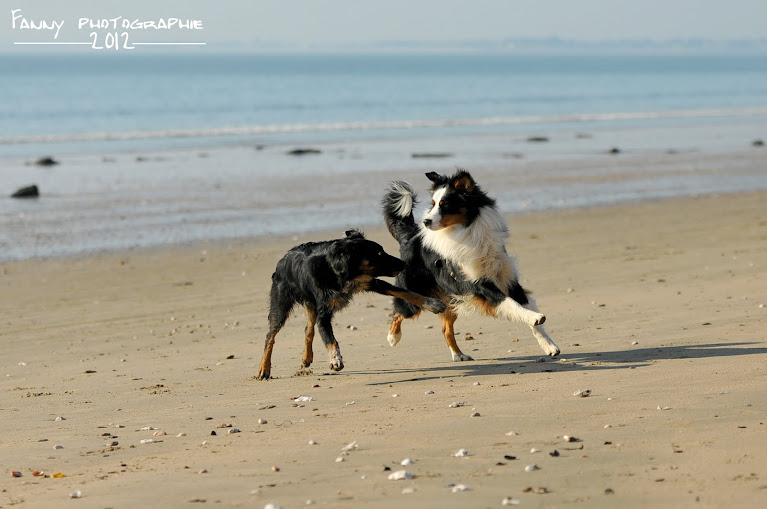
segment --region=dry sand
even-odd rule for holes
[[[560,360],[545,360],[530,333],[521,327],[483,317],[461,318],[457,324],[461,348],[477,361],[453,363],[433,315],[405,323],[402,342],[394,349],[387,342],[389,299],[366,294],[337,316],[335,328],[346,363],[344,371],[331,374],[318,337],[312,376],[295,376],[302,350],[303,313],[296,313],[277,339],[271,381],[254,381],[265,334],[268,284],[275,262],[297,239],[267,239],[224,245],[201,245],[64,260],[30,261],[0,265],[0,340],[2,344],[0,399],[2,417],[0,507],[263,507],[271,502],[285,508],[304,506],[310,500],[320,507],[499,507],[508,496],[524,507],[762,507],[767,499],[767,264],[767,193],[677,199],[511,217],[512,249],[547,318],[548,329],[563,351]],[[397,248],[383,229],[367,232],[394,254]],[[386,468],[411,471],[413,480],[391,481]],[[359,447],[343,455],[341,448],[355,440]],[[574,390],[591,389],[590,397],[575,397]],[[222,424],[231,424],[242,432],[229,434]],[[454,493],[451,486],[464,484],[470,490]],[[296,396],[310,396],[312,401],[295,403]],[[564,442],[563,435],[577,436],[578,442]],[[82,499],[68,499],[79,489]],[[462,448],[469,456],[453,457]],[[406,457],[416,463],[399,466]]]

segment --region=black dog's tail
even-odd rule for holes
[[[419,229],[415,222],[413,215],[413,209],[416,203],[417,196],[414,190],[410,184],[404,181],[397,180],[390,182],[386,192],[382,201],[384,218],[389,231],[396,240],[402,245],[418,233]]]

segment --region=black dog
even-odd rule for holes
[[[276,335],[285,323],[295,304],[302,304],[305,308],[308,321],[305,331],[305,349],[302,359],[302,366],[307,367],[314,361],[312,348],[315,324],[318,324],[321,337],[329,353],[331,371],[340,371],[344,366],[339,347],[332,330],[333,314],[347,306],[355,294],[363,292],[373,292],[398,298],[434,313],[442,313],[447,308],[441,301],[423,296],[394,286],[375,278],[380,277],[394,277],[407,266],[404,262],[384,252],[382,246],[365,238],[358,230],[346,231],[346,238],[321,242],[306,243],[293,248],[279,261],[273,276],[270,297],[269,324],[264,353],[257,379],[270,379],[272,352]]]

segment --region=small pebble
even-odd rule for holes
[[[479,417],[482,415],[478,412],[474,412],[468,417]]]
[[[143,439],[139,442],[142,444],[145,444],[154,443],[154,440],[152,439]]]
[[[308,443],[310,444],[308,445],[316,445],[317,443],[316,441],[312,440],[311,439]]]
[[[516,436],[519,434],[515,431],[510,431],[506,433],[506,436]]]
[[[167,435],[167,432],[163,431],[155,431],[153,434],[153,436],[163,436]]]
[[[184,432],[181,432],[177,434],[176,437],[181,437],[186,436],[188,435]]]
[[[465,457],[469,455],[468,451],[465,449],[461,449],[452,455],[455,457]]]
[[[432,390],[428,390],[423,394],[428,395],[436,393]]]
[[[76,499],[78,499],[82,497],[82,492],[79,490],[75,490],[75,491],[69,494],[69,498]]]
[[[411,486],[409,487],[407,487],[402,490],[402,494],[411,494],[415,492],[415,488]]]
[[[353,331],[358,330],[358,329],[359,328],[354,325],[350,325],[347,327],[348,329]]]
[[[228,435],[229,434],[240,433],[241,431],[237,428],[231,428],[227,430]]]
[[[217,426],[218,429],[229,428],[233,427],[232,426],[232,424],[230,424],[222,423]]]
[[[408,458],[402,460],[400,464],[403,466],[411,465],[415,463],[412,459]]]
[[[272,466],[271,468],[273,472],[279,472],[280,470],[281,469],[277,466]]]
[[[501,503],[503,506],[518,505],[520,504],[520,500],[509,497],[507,497],[503,499]]]
[[[54,445],[53,448],[55,450],[61,449],[65,448],[61,445],[57,444],[58,445]]]
[[[565,435],[562,437],[565,442],[578,442],[581,440],[573,436]]]
[[[17,478],[22,477],[22,473],[19,471],[14,471],[11,473],[12,477],[13,477]]]
[[[267,424],[268,421],[264,419],[260,419],[262,418],[258,419],[258,424],[263,425],[263,424]]]
[[[396,394],[392,394],[392,398],[393,396],[394,398],[399,397],[399,394],[395,393]]]
[[[560,453],[556,450],[553,451],[548,454],[553,457],[559,457],[560,455]]]
[[[536,447],[532,447],[534,448],[531,448],[530,453],[537,453],[541,451],[542,450]]]
[[[344,457],[340,456],[335,459],[336,464],[337,463],[343,462],[345,461]]]
[[[462,492],[466,491],[470,491],[470,489],[468,485],[462,484],[458,484],[454,486],[453,486],[451,490],[453,494],[454,493]]]
[[[468,404],[466,401],[456,401],[451,403],[447,406],[450,408],[456,408],[464,406]]]
[[[400,470],[391,473],[388,477],[389,480],[397,481],[398,480],[407,480],[413,478],[413,474],[406,470]]]
[[[203,474],[208,473],[208,470],[206,469],[200,469],[202,470],[198,471],[198,474]]]
[[[592,394],[590,389],[586,389],[584,390],[576,390],[573,394],[573,396],[580,397],[588,397]]]
[[[530,464],[525,466],[524,469],[527,472],[531,472],[539,470],[541,468],[534,464]]]
[[[55,421],[62,421],[66,420],[66,418],[62,416],[57,416],[55,419]]]
[[[264,509],[282,509],[282,507],[276,504],[271,503],[264,505]]]

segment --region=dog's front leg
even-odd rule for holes
[[[343,359],[340,350],[340,348],[334,336],[332,328],[332,313],[327,311],[318,312],[318,326],[321,337],[328,351],[329,357],[329,366],[332,371],[341,371],[344,367]]]
[[[538,324],[539,325],[531,325],[531,329],[533,334],[543,351],[548,355],[552,357],[559,355],[560,351],[559,347],[555,343],[548,335],[542,325]],[[528,296],[528,302],[523,306],[526,308],[535,312],[540,312],[535,301],[531,296]]]
[[[417,293],[412,292],[405,289],[394,286],[382,280],[374,279],[369,282],[368,291],[399,298],[416,306],[436,314],[443,313],[447,308],[445,304],[438,299],[426,297]]]

